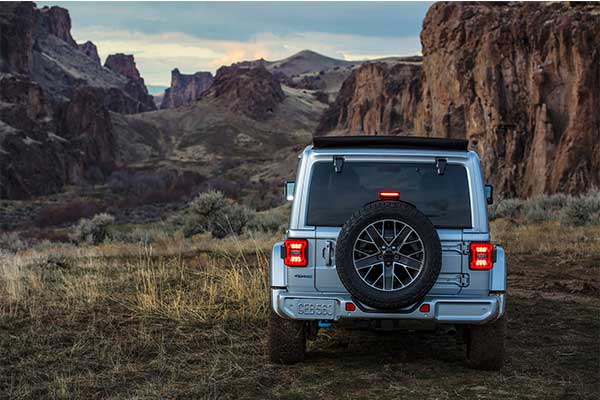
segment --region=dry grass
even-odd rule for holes
[[[600,226],[568,227],[562,226],[557,222],[548,222],[540,224],[528,225],[517,224],[501,219],[491,222],[491,228],[493,241],[509,248],[512,252],[519,253],[546,254],[557,254],[574,259],[600,253]]]
[[[29,249],[15,255],[1,254],[0,261],[0,398],[22,399],[55,398],[231,398],[326,398],[399,398],[409,393],[414,398],[597,398],[599,308],[600,228],[566,228],[553,224],[516,226],[500,220],[492,224],[494,239],[505,247],[509,256],[509,365],[500,373],[474,373],[461,365],[461,344],[454,338],[416,335],[372,337],[356,342],[353,335],[347,348],[347,333],[335,329],[323,332],[310,348],[309,360],[301,365],[286,367],[269,365],[265,353],[268,288],[268,259],[275,237],[261,236],[215,240],[203,235],[187,240],[180,236],[166,236],[149,246],[114,243],[91,246]]]

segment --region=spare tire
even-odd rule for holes
[[[441,245],[436,229],[428,218],[412,205],[401,201],[378,201],[367,205],[355,212],[342,228],[336,244],[336,267],[341,281],[348,291],[355,299],[368,306],[379,309],[395,310],[407,307],[420,302],[433,286],[441,270]]]

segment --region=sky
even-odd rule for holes
[[[148,85],[170,85],[170,70],[177,67],[183,73],[193,73],[197,71],[215,71],[221,66],[240,61],[258,59],[279,60],[307,48],[331,57],[349,60],[361,60],[392,56],[421,54],[419,34],[425,14],[431,2],[383,2],[379,3],[355,2],[154,2],[38,2],[38,6],[57,5],[68,9],[71,16],[73,37],[79,44],[89,40],[96,43],[102,62],[108,54],[120,52],[134,55],[137,66]]]

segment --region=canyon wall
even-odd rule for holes
[[[391,95],[385,84],[396,80],[393,74],[386,75],[376,66],[363,66],[346,82],[354,89],[341,93],[336,103],[345,105],[335,118],[327,117],[336,108],[335,103],[322,119],[319,135],[337,130],[343,133],[386,134],[395,133],[468,139],[482,159],[485,175],[503,196],[530,196],[535,194],[561,192],[579,193],[600,185],[600,24],[600,7],[593,4],[535,3],[436,3],[430,8],[424,21],[421,39],[423,50],[422,69],[413,71],[420,90],[415,91],[411,85],[404,85],[400,93]],[[400,98],[411,106],[406,118],[394,119],[389,112],[389,101]]]
[[[171,71],[171,83],[170,88],[166,89],[160,107],[162,109],[173,108],[192,103],[199,99],[204,92],[211,86],[213,79],[211,72],[197,72],[191,75],[181,74],[179,70],[176,68]]]

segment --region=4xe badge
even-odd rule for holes
[[[299,278],[312,279],[312,275],[306,274],[295,274],[294,276],[295,278]]]

